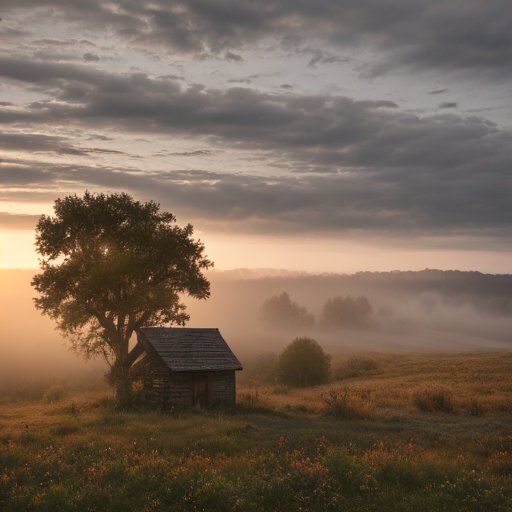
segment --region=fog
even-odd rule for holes
[[[86,362],[65,347],[65,341],[54,329],[55,323],[35,309],[32,299],[37,294],[30,284],[36,270],[0,269],[0,390],[27,384],[32,385],[37,382],[61,379],[75,385],[85,382],[101,382],[107,366],[101,359]]]
[[[208,271],[211,287],[211,298],[205,302],[183,297],[191,317],[188,327],[217,327],[242,363],[265,351],[280,352],[294,337],[306,335],[313,337],[330,353],[356,349],[438,351],[457,351],[461,350],[498,351],[512,349],[512,275],[488,275],[475,272],[449,272],[435,271],[380,273],[360,273],[352,275],[315,275],[266,270],[238,270],[225,272]],[[0,385],[17,384],[36,378],[49,379],[59,377],[71,380],[99,379],[107,368],[101,359],[85,362],[67,349],[64,340],[54,329],[54,323],[35,309],[32,299],[36,293],[29,284],[36,270],[0,270],[0,341],[2,356],[0,360]],[[259,317],[260,307],[265,300],[284,291],[296,302],[318,318],[327,299],[339,296],[366,296],[374,309],[371,325],[363,330],[325,331],[319,325],[306,332],[296,329],[267,329]]]
[[[316,275],[284,271],[278,272],[264,269],[257,271],[242,270],[223,272],[209,272],[212,294],[208,301],[186,301],[191,317],[190,326],[200,327],[213,326],[219,328],[230,345],[242,359],[264,351],[280,351],[296,336],[309,335],[331,352],[348,349],[415,350],[419,351],[440,350],[456,351],[462,350],[497,351],[512,349],[512,275],[489,275],[476,272],[447,272],[428,270],[420,272],[360,273],[352,275]],[[372,305],[374,313],[371,327],[365,330],[353,330],[345,329],[329,333],[318,326],[307,332],[266,328],[259,317],[259,310],[265,300],[284,291],[296,302],[318,318],[327,299],[339,296],[366,296]]]

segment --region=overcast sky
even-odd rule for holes
[[[1,0],[0,15],[0,267],[36,266],[32,233],[39,214],[51,212],[55,198],[91,191],[127,191],[139,200],[155,199],[178,217],[178,224],[192,223],[219,268],[274,267],[314,271],[339,271],[444,268],[512,273],[512,2],[508,0],[191,0],[187,1]]]

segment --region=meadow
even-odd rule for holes
[[[237,407],[227,409],[162,411],[140,400],[131,412],[115,410],[109,391],[93,382],[90,390],[57,380],[24,392],[5,391],[0,398],[0,510],[237,510],[244,511],[277,510],[395,510],[512,510],[512,353],[477,353],[347,352],[334,353],[331,383],[308,389],[289,389],[275,382],[271,353],[249,363],[239,375]]]

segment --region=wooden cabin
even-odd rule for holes
[[[161,403],[163,407],[172,406],[195,406],[203,408],[216,404],[234,405],[236,401],[236,387],[235,372],[242,370],[242,366],[216,328],[173,328],[149,327],[138,330],[137,335],[138,341],[145,353],[143,358],[136,365],[136,371],[141,375],[148,398],[152,401]]]

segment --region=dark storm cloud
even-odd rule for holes
[[[12,10],[37,7],[52,9],[52,15],[99,30],[113,29],[133,47],[152,49],[160,48],[170,53],[180,52],[202,55],[223,53],[225,58],[242,59],[235,51],[269,38],[277,40],[290,49],[314,42],[330,45],[334,48],[369,48],[380,55],[374,63],[369,62],[363,75],[370,77],[385,73],[398,67],[487,70],[496,75],[510,75],[512,56],[512,6],[508,0],[489,1],[485,0],[434,0],[430,1],[378,0],[320,0],[313,2],[298,2],[294,0],[226,0],[213,2],[209,0],[156,0],[100,2],[96,0],[84,0],[72,2],[61,0],[4,0],[4,5]],[[340,56],[331,55],[332,63]]]

